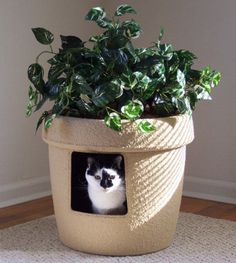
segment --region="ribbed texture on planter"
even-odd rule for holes
[[[75,249],[86,252],[109,255],[134,255],[147,253],[159,250],[169,246],[172,241],[178,216],[181,197],[185,160],[186,145],[194,139],[192,118],[186,115],[148,120],[157,126],[156,132],[148,134],[141,134],[136,131],[136,124],[124,122],[124,130],[119,133],[105,127],[102,120],[83,119],[64,117],[56,118],[49,130],[43,130],[43,138],[49,145],[50,170],[54,205],[55,212],[60,238],[64,244]],[[83,213],[71,210],[71,155],[73,151],[97,153],[120,153],[124,156],[125,168],[126,191],[128,208],[128,213],[123,216],[107,216]]]
[[[43,138],[52,145],[52,144],[61,148],[71,149],[80,151],[83,150],[114,152],[120,151],[127,152],[153,151],[177,148],[187,144],[191,142],[193,138],[193,126],[191,117],[187,115],[173,117],[154,119],[147,119],[158,127],[155,132],[143,134],[138,132],[136,127],[137,123],[130,123],[126,121],[123,121],[123,131],[119,133],[107,128],[104,124],[102,120],[61,117],[54,120],[53,124],[48,131],[43,133]]]

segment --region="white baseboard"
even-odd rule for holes
[[[222,181],[220,180],[215,180],[196,177],[186,176],[184,180],[184,188],[183,195],[186,196],[216,201],[228,203],[236,204],[236,183]],[[50,181],[48,176],[44,176],[42,177],[25,179],[19,182],[9,184],[0,186],[0,208],[21,203],[50,195],[51,195]]]
[[[4,185],[0,185],[0,208],[1,208],[36,199],[42,197],[46,196],[51,195],[51,190],[49,177],[47,176],[42,176],[44,177],[31,178],[25,179],[21,181]]]
[[[185,196],[199,198],[216,201],[228,203],[236,204],[236,183],[232,182],[227,182],[220,180],[215,180],[203,178],[196,177],[186,176],[184,180],[184,188],[183,195]]]

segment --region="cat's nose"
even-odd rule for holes
[[[100,184],[101,187],[105,189],[107,188],[107,182],[104,180],[102,180]]]
[[[113,185],[111,180],[107,180],[107,187],[111,187]]]
[[[105,189],[112,186],[112,184],[111,180],[106,179],[106,180],[103,181],[103,179],[100,184],[102,188],[103,187]]]

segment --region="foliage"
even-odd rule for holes
[[[54,101],[51,109],[43,112],[37,124],[37,129],[43,121],[45,128],[50,127],[54,118],[59,115],[71,116],[85,118],[102,118],[107,126],[117,131],[122,131],[122,118],[137,122],[137,129],[141,132],[151,132],[156,129],[148,120],[138,120],[147,117],[163,117],[187,113],[191,114],[199,100],[209,100],[212,88],[218,85],[221,77],[220,73],[213,70],[208,66],[201,70],[191,69],[196,56],[188,50],[175,50],[171,44],[162,43],[164,31],[162,28],[159,37],[153,46],[144,48],[135,48],[131,40],[140,36],[141,30],[140,25],[133,19],[120,22],[120,17],[126,14],[133,14],[137,12],[130,6],[125,4],[119,6],[111,19],[107,16],[104,9],[100,7],[95,7],[90,10],[85,17],[86,20],[93,21],[103,29],[103,33],[92,37],[86,42],[75,36],[61,36],[61,48],[55,53],[51,45],[54,39],[53,33],[43,28],[33,28],[32,30],[38,42],[49,46],[49,50],[41,52],[36,58],[36,62],[30,65],[28,69],[28,77],[31,83],[29,90],[29,100],[26,112],[27,116],[31,115],[33,111],[37,111],[41,109],[46,101]],[[50,67],[46,79],[43,67],[39,62],[39,58],[44,52],[53,55],[48,61]]]

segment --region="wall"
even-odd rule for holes
[[[148,45],[157,38],[160,26],[164,27],[166,31],[164,41],[172,43],[178,49],[189,49],[198,56],[198,63],[196,63],[196,68],[201,68],[204,66],[209,65],[222,72],[223,77],[219,88],[214,89],[212,102],[200,102],[198,108],[194,114],[195,132],[196,139],[188,148],[186,172],[184,191],[185,195],[223,201],[236,203],[236,124],[235,120],[236,108],[236,87],[235,89],[236,76],[235,72],[236,64],[234,49],[236,45],[236,36],[235,32],[236,20],[235,12],[236,8],[236,0],[230,0],[223,1],[219,0],[180,0],[176,1],[172,0],[164,0],[132,1],[128,0],[124,2],[133,6],[138,12],[136,18],[141,24],[144,32],[136,42],[136,46],[143,46]],[[107,9],[113,12],[118,4],[120,4],[124,1],[118,1],[106,1]]]
[[[84,14],[94,5],[100,5],[100,1],[84,1],[72,0],[68,1],[60,0],[0,0],[0,78],[1,82],[0,89],[0,196],[0,206],[6,206],[15,203],[21,202],[49,194],[50,191],[47,146],[42,141],[40,137],[40,130],[36,136],[34,134],[36,121],[38,116],[34,116],[29,119],[24,117],[27,100],[27,93],[29,82],[27,78],[26,72],[29,65],[34,62],[36,55],[44,49],[35,39],[31,30],[32,27],[45,27],[55,34],[56,42],[55,47],[58,46],[59,39],[59,34],[69,35],[74,34],[79,36],[83,39],[87,39],[97,28],[94,23],[84,22]]]
[[[236,1],[232,0],[223,1],[219,0],[177,0],[163,0],[133,1],[127,0],[138,12],[137,19],[141,24],[144,31],[140,39],[136,40],[136,46],[148,45],[157,37],[161,24],[166,30],[165,41],[173,43],[175,47],[189,49],[198,55],[199,61],[196,65],[197,69],[209,64],[222,72],[223,78],[220,87],[213,92],[213,101],[209,103],[200,103],[194,116],[196,139],[188,148],[188,152],[185,183],[185,195],[236,203],[236,164],[236,126],[235,121],[236,105],[235,73],[236,63],[234,57],[234,48],[236,44],[236,36],[235,32],[236,20],[235,12],[236,6]],[[0,207],[50,194],[47,148],[40,138],[40,133],[34,136],[36,116],[26,120],[24,116],[28,83],[26,76],[26,69],[43,47],[35,41],[29,28],[39,26],[46,27],[58,36],[60,34],[76,34],[85,39],[98,29],[91,23],[86,22],[82,19],[89,7],[103,3],[108,11],[114,11],[117,5],[124,1],[114,1],[42,0],[1,0],[0,5],[0,77],[1,81],[0,114]]]

